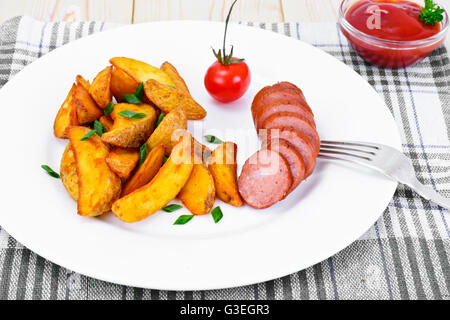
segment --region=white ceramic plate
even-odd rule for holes
[[[256,139],[250,112],[250,104],[256,92],[264,86],[280,81],[291,81],[302,88],[316,116],[318,131],[322,138],[372,141],[400,148],[400,141],[395,123],[381,98],[359,75],[333,57],[305,43],[267,31],[235,25],[229,27],[229,43],[235,45],[235,54],[246,59],[252,73],[251,87],[244,97],[232,104],[222,105],[211,99],[203,87],[203,76],[214,59],[210,47],[220,47],[224,24],[205,22],[160,22],[128,26],[88,37],[55,50],[27,67],[4,86],[0,93],[0,102],[3,112],[0,134],[2,138],[1,177],[0,225],[20,242],[43,257],[74,271],[96,278],[121,284],[155,289],[186,290],[225,288],[261,282],[290,274],[326,259],[352,243],[374,223],[386,207],[397,185],[376,172],[320,160],[315,173],[285,200],[265,210],[256,210],[247,206],[236,208],[218,201],[224,214],[222,221],[214,225],[211,215],[196,217],[184,226],[171,225],[180,214],[189,214],[185,209],[172,213],[159,212],[145,220],[134,224],[127,224],[109,214],[99,219],[79,217],[76,213],[76,203],[72,200],[60,181],[49,177],[39,166],[46,163],[58,171],[62,153],[67,141],[54,138],[52,129],[55,116],[77,73],[91,79],[107,64],[110,57],[125,56],[142,60],[157,66],[167,60],[173,63],[184,77],[193,95],[209,112],[204,122],[189,123],[194,135],[201,141],[203,134],[213,133],[224,139],[233,140],[239,144],[238,162],[242,165],[249,153],[258,148],[242,138],[245,132],[251,132],[251,138]],[[234,136],[229,129],[239,129]]]

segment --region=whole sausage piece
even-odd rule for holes
[[[261,209],[268,207],[283,199],[288,193],[291,188],[293,180],[289,166],[285,158],[279,153],[275,151],[267,149],[263,149],[256,152],[245,162],[238,180],[238,184],[239,192],[246,203],[254,208]]]
[[[287,112],[280,112],[282,113],[275,114],[267,118],[263,123],[261,127],[263,129],[273,129],[285,127],[290,127],[304,134],[309,140],[314,147],[315,155],[317,156],[319,152],[320,148],[320,139],[315,128],[311,126],[305,118],[299,116],[299,115]]]
[[[278,152],[285,158],[288,163],[290,168],[293,181],[290,189],[288,194],[292,192],[304,179],[306,176],[306,170],[305,165],[303,159],[301,155],[290,143],[285,140],[279,139],[269,140],[267,148],[274,151]]]
[[[283,140],[289,142],[302,157],[305,167],[306,173],[306,177],[310,176],[314,170],[316,163],[316,156],[313,147],[306,137],[301,133],[291,128],[285,127],[277,129],[267,130],[263,129],[259,131],[259,136],[263,142],[263,146],[267,145],[267,141],[272,141],[276,139]]]

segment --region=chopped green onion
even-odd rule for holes
[[[89,139],[92,136],[98,132],[94,129],[94,130],[89,131],[89,132],[79,140],[84,141],[85,141]]]
[[[42,167],[51,177],[59,179],[60,177],[61,176],[57,173],[47,165],[41,165],[41,169]]]
[[[140,100],[142,100],[142,99],[144,95],[144,93],[143,82],[141,82],[138,86],[136,90],[134,95]]]
[[[95,120],[94,125],[94,129],[99,136],[102,136],[103,133],[106,133],[107,130],[106,129],[102,123],[97,120]]]
[[[158,127],[158,126],[164,118],[165,116],[162,112],[159,116],[155,126],[155,128]]]
[[[125,117],[125,118],[136,119],[140,119],[146,117],[146,114],[144,113],[138,113],[133,111],[125,110],[118,113],[119,115]]]
[[[140,148],[140,155],[139,164],[137,165],[141,166],[144,162],[147,156],[147,143],[144,143]]]
[[[108,116],[112,113],[114,109],[114,105],[112,101],[108,103],[104,110],[104,116]]]
[[[170,205],[169,205],[163,208],[162,210],[166,212],[173,212],[182,208],[182,206],[177,204],[172,204]]]
[[[207,135],[203,137],[207,140],[205,141],[216,144],[220,144],[224,142],[220,139],[212,135]]]
[[[215,208],[214,208],[211,213],[215,223],[217,223],[222,219],[223,215],[223,214],[221,210],[220,206],[219,206]]]
[[[142,101],[134,94],[123,94],[123,96],[122,96],[125,101],[126,102],[130,104],[142,104]]]
[[[174,223],[174,225],[183,225],[190,221],[194,216],[195,215],[182,215],[180,216],[179,216],[177,220]]]

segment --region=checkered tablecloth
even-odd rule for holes
[[[46,260],[25,248],[0,227],[0,299],[233,299],[450,299],[450,212],[422,199],[409,188],[399,185],[394,197],[380,219],[358,240],[335,256],[309,268],[277,280],[234,289],[190,292],[174,292],[151,290],[122,286],[93,279],[73,272]],[[334,23],[322,24],[289,23],[277,24],[248,24],[253,26],[272,30],[310,43],[324,50],[353,68],[367,80],[384,99],[400,130],[405,154],[412,159],[418,179],[436,189],[446,197],[450,197],[450,64],[446,49],[442,46],[420,63],[407,69],[385,70],[370,66],[361,60],[351,48]],[[40,22],[27,17],[17,17],[0,25],[0,87],[28,64],[50,51],[66,43],[87,35],[118,26],[101,22],[57,23]]]

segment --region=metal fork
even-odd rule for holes
[[[395,180],[408,186],[414,190],[425,199],[430,200],[447,209],[450,209],[450,200],[442,196],[430,187],[424,185],[416,178],[415,171],[409,159],[401,152],[391,147],[381,144],[352,141],[330,141],[326,140],[321,142],[321,146],[319,156],[322,158],[337,160],[343,160],[348,161],[366,166],[376,170]]]

